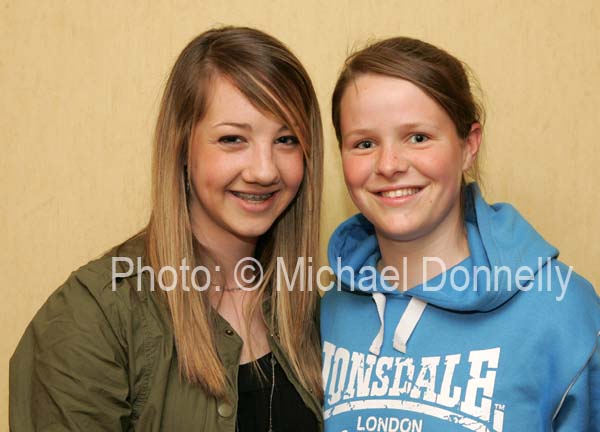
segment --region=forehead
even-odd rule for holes
[[[354,80],[350,82],[343,95],[341,102],[342,127],[356,126],[366,121],[370,122],[374,120],[387,121],[394,119],[412,123],[428,120],[450,120],[444,109],[430,96],[417,86],[407,80],[381,75],[368,74],[359,76]]]
[[[207,101],[205,113],[205,118],[217,117],[234,114],[243,116],[250,115],[262,114],[239,89],[230,79],[226,78],[217,73],[209,82],[209,90],[207,96]]]
[[[287,122],[265,107],[257,106],[258,104],[247,97],[239,88],[232,79],[217,73],[210,81],[205,110],[202,120],[210,123],[227,120],[230,121],[249,123],[259,122],[265,125],[279,128]],[[265,94],[257,96],[257,98],[267,99],[266,105],[275,104],[280,107],[265,90]]]

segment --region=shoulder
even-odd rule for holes
[[[137,260],[143,263],[145,252],[144,235],[138,235],[115,247],[99,258],[91,261],[72,272],[65,282],[51,294],[32,320],[29,330],[34,332],[37,336],[53,334],[57,337],[61,334],[75,337],[79,334],[90,332],[114,341],[123,349],[128,345],[132,330],[141,319],[149,301],[149,292],[146,279],[138,276]],[[40,348],[44,348],[46,338],[38,339]],[[137,264],[129,267],[129,263]],[[90,337],[90,343],[95,341]]]
[[[143,251],[143,238],[134,238],[74,271],[62,285],[54,291],[39,310],[27,328],[10,360],[11,418],[25,430],[33,430],[33,424],[88,425],[91,418],[113,430],[132,410],[139,411],[149,390],[150,368],[158,350],[157,345],[162,337],[169,335],[157,325],[156,314],[149,311],[147,292],[137,290],[131,277],[115,280],[113,273],[113,257],[134,255]]]
[[[600,328],[600,298],[590,282],[574,271],[573,267],[555,259],[549,260],[539,266],[531,283],[524,287],[518,288],[519,292],[506,304],[507,308],[515,312],[531,329],[538,328],[540,332],[546,333],[553,332],[577,334],[580,341],[586,335],[594,340]]]
[[[551,260],[539,269],[529,289],[525,292],[521,292],[505,306],[513,312],[510,316],[518,320],[519,324],[526,328],[530,337],[545,344],[547,356],[564,359],[568,359],[569,367],[577,367],[586,363],[598,344],[598,337],[600,330],[600,298],[591,283],[574,271],[572,267],[558,260]]]
[[[145,235],[139,234],[114,247],[99,258],[89,262],[72,273],[71,277],[92,296],[98,300],[100,306],[108,306],[118,303],[130,304],[133,293],[137,292],[143,294],[147,291],[141,273],[146,261]]]
[[[552,314],[553,320],[558,320],[560,325],[567,325],[571,323],[580,325],[585,323],[597,332],[600,328],[600,297],[590,282],[575,271],[573,267],[557,260],[552,260],[539,269],[537,273],[529,293],[534,295],[532,299],[540,307]]]

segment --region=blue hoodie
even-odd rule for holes
[[[321,306],[321,325],[325,398],[324,415],[326,432],[416,432],[490,431],[503,432],[566,431],[600,431],[600,301],[591,284],[557,260],[558,251],[548,243],[508,204],[487,205],[475,184],[467,186],[465,223],[471,256],[426,283],[403,292],[396,290],[375,270],[380,254],[373,225],[361,215],[353,216],[338,227],[330,240],[328,256],[337,280],[324,297]]]

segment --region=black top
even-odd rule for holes
[[[269,432],[270,412],[272,416],[272,432],[309,432],[318,430],[318,424],[314,414],[308,409],[298,393],[288,379],[280,366],[270,352],[257,360],[259,368],[263,373],[265,377],[259,377],[251,363],[239,365],[238,384],[239,398],[237,416],[237,432]],[[272,379],[273,373],[272,360],[274,364],[275,387],[272,387]],[[273,389],[272,404],[270,409],[271,393]]]

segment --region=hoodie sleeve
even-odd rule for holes
[[[10,362],[10,431],[15,432],[54,431],[114,431],[127,430],[131,408],[128,398],[129,386],[126,364],[127,358],[123,345],[108,317],[108,313],[91,291],[72,274],[67,282],[50,297],[27,328]]]
[[[570,432],[575,431],[600,432],[600,333],[598,333],[595,348],[586,366],[568,390],[565,396],[562,404],[553,422],[553,430],[556,432]]]

